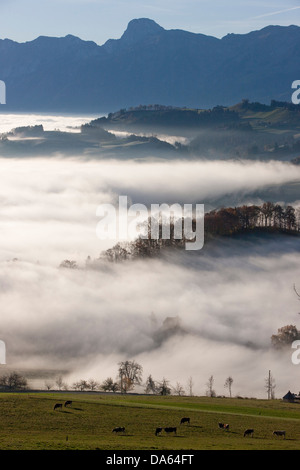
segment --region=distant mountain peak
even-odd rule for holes
[[[58,38],[41,36],[33,41],[19,44],[8,40],[0,40],[0,77],[7,85],[7,98],[6,110],[24,111],[100,112],[138,106],[142,103],[156,103],[181,107],[206,109],[219,105],[229,106],[246,98],[268,104],[272,99],[279,101],[290,101],[292,94],[292,82],[298,78],[299,68],[297,60],[299,56],[300,26],[272,26],[242,35],[236,34],[225,36],[222,40],[208,36],[175,29],[167,30],[151,19],[141,18],[131,20],[121,38],[109,40],[99,47],[93,42],[82,40],[72,35]]]
[[[52,45],[59,42],[60,43],[64,42],[73,43],[77,43],[84,42],[79,38],[70,34],[67,35],[63,37],[59,37],[47,36],[43,35],[39,36],[35,39],[33,41],[29,41],[26,43],[33,43],[35,42],[41,44]]]
[[[141,18],[137,19],[134,19],[129,22],[126,30],[122,36],[121,40],[125,40],[128,42],[135,42],[138,40],[144,39],[146,37],[160,33],[165,30],[153,20],[146,18]]]

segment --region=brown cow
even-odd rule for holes
[[[58,409],[62,409],[62,406],[64,406],[60,403],[56,403],[54,406],[54,410]]]

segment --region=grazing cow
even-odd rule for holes
[[[248,435],[251,435],[253,437],[254,430],[252,429],[247,429],[246,431],[245,429],[244,436],[244,437]]]
[[[185,417],[181,419],[180,424],[180,425],[186,423],[186,421],[189,425],[190,423],[190,418],[186,417]]]
[[[117,427],[115,428],[111,431],[116,433],[123,432],[124,434],[125,430],[125,427]]]
[[[64,406],[60,403],[56,403],[54,406],[54,410],[58,409],[62,409],[62,406]]]
[[[72,401],[69,400],[65,402],[64,405],[65,407],[70,406],[72,405]]]
[[[224,429],[228,431],[229,429],[229,424],[219,423],[218,424],[218,425],[220,429]]]
[[[156,427],[155,436],[156,436],[160,434],[161,434],[161,433],[163,429],[162,427],[158,427],[157,429]]]
[[[283,436],[285,439],[286,435],[286,431],[273,431],[273,435],[278,436]]]
[[[177,428],[175,427],[167,427],[163,429],[166,431],[164,432],[168,433],[175,432],[173,433],[177,434]]]

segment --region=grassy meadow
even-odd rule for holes
[[[246,449],[290,450],[300,449],[300,405],[285,403],[279,400],[232,399],[226,398],[188,397],[128,396],[65,392],[61,393],[0,393],[0,450],[166,450],[235,450]],[[155,436],[155,427],[169,427],[177,426],[177,435],[168,435],[163,431],[160,436]],[[55,403],[63,403],[67,400],[73,400],[72,406],[53,411]],[[127,431],[123,434],[112,433],[112,428],[124,425]],[[273,430],[286,430],[286,439],[272,435]],[[254,436],[243,438],[243,434],[246,428],[254,428]],[[229,432],[218,428],[218,422],[228,423],[230,427]],[[190,417],[190,424],[179,425],[181,417]]]

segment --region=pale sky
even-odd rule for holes
[[[91,40],[101,45],[108,39],[120,37],[131,19],[144,17],[153,19],[166,29],[180,29],[220,37],[224,36],[228,33],[246,33],[250,31],[260,29],[270,24],[287,25],[294,24],[300,26],[300,0],[294,0],[158,0],[0,0],[0,39],[8,38],[21,42],[32,40],[41,35],[54,36],[64,36],[68,34],[72,34],[86,40]]]

